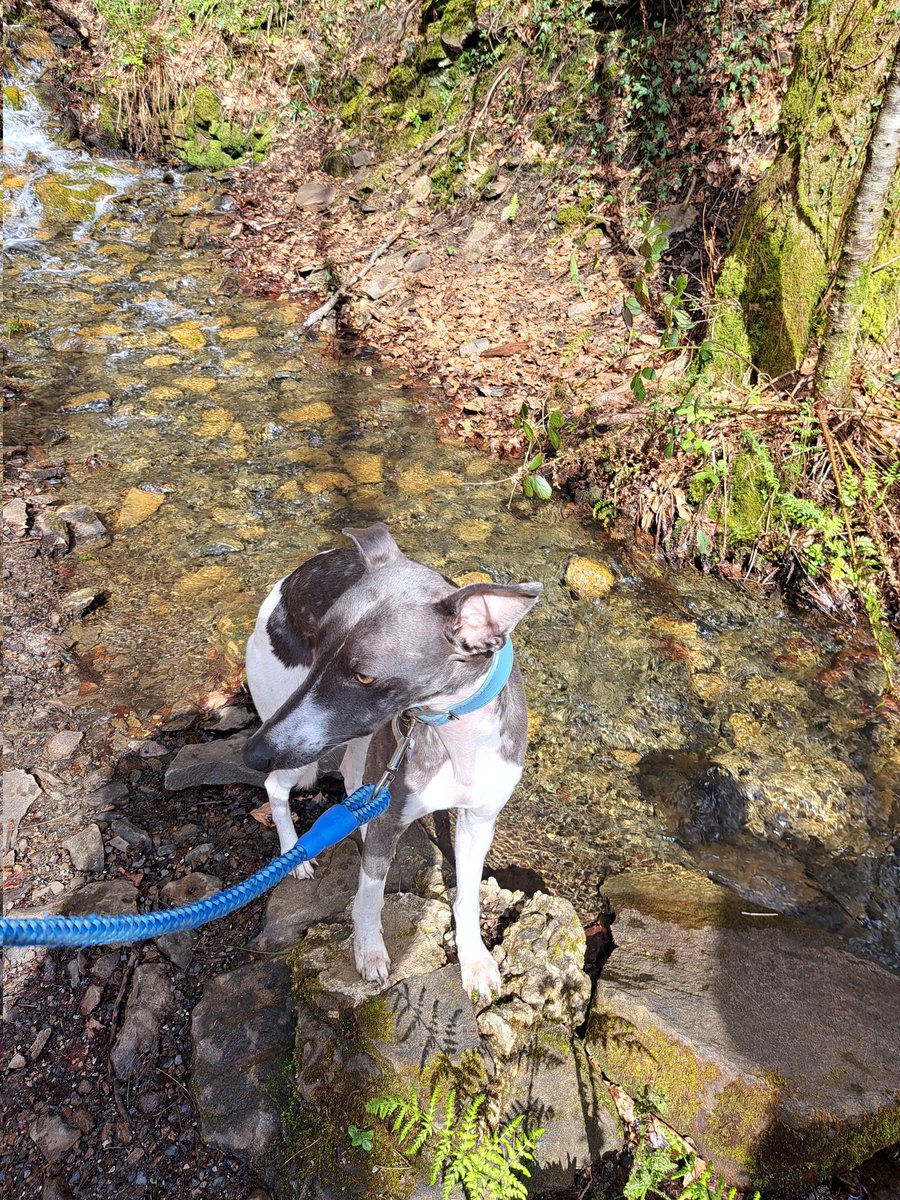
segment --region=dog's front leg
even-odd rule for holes
[[[386,984],[390,973],[391,962],[383,937],[381,918],[386,880],[400,835],[406,827],[389,808],[384,814],[368,824],[366,830],[357,892],[352,907],[354,931],[354,954],[357,971],[364,980]]]
[[[283,854],[294,846],[298,840],[290,810],[289,796],[293,788],[299,786],[305,789],[313,787],[317,776],[317,763],[302,768],[270,772],[265,781],[265,785],[280,844],[280,852]],[[300,864],[289,873],[299,879],[311,879],[314,874],[315,859]]]
[[[470,994],[474,992],[488,1002],[501,991],[501,978],[497,964],[483,943],[480,928],[480,886],[485,859],[493,838],[496,822],[496,813],[489,816],[479,814],[477,810],[463,808],[458,810],[455,837],[456,895],[453,907],[457,947],[464,990]]]

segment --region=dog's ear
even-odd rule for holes
[[[437,607],[444,619],[446,635],[450,641],[469,654],[485,653],[498,650],[517,623],[537,602],[543,590],[542,583],[532,582],[516,585],[472,584],[457,590],[437,603]]]
[[[345,528],[341,532],[355,544],[367,570],[372,570],[385,566],[399,557],[401,553],[385,524],[380,522],[364,529]]]

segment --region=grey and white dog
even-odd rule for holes
[[[298,840],[288,808],[291,789],[314,785],[319,757],[330,749],[346,743],[341,769],[348,795],[366,780],[374,782],[395,748],[391,720],[413,705],[442,711],[472,695],[489,672],[493,653],[540,597],[541,583],[456,585],[440,573],[403,556],[384,523],[343,532],[353,545],[317,554],[276,584],[263,604],[247,648],[247,682],[263,724],[244,749],[246,764],[267,774],[266,786],[283,853]],[[464,988],[487,998],[501,986],[498,970],[480,935],[479,887],[496,820],[520,778],[526,750],[527,712],[521,675],[515,663],[507,684],[497,697],[478,710],[438,727],[420,725],[413,757],[397,773],[389,809],[366,829],[358,890],[352,907],[356,966],[363,979],[387,983],[391,965],[380,927],[385,881],[400,833],[415,819],[440,810],[457,808],[455,851],[457,889],[454,910],[457,946]],[[304,863],[293,872],[302,879],[312,876],[312,865]]]

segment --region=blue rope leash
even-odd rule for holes
[[[390,801],[389,791],[382,786],[375,795],[376,785],[368,784],[362,786],[348,798],[324,812],[290,850],[241,883],[197,902],[176,908],[138,915],[30,918],[0,918],[0,946],[78,947],[144,940],[179,931],[196,928],[212,920],[226,916],[251,902],[280,881],[295,867],[341,841],[356,829],[384,812]]]

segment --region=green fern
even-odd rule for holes
[[[397,1146],[410,1158],[415,1157],[427,1143],[431,1143],[430,1183],[433,1187],[441,1178],[441,1200],[448,1200],[455,1187],[462,1186],[470,1200],[527,1200],[527,1189],[523,1179],[530,1175],[528,1164],[533,1160],[535,1147],[544,1130],[525,1132],[522,1128],[524,1117],[519,1115],[493,1134],[486,1134],[479,1124],[479,1114],[486,1098],[481,1092],[470,1099],[458,1115],[456,1090],[451,1088],[443,1108],[442,1121],[437,1121],[439,1087],[433,1088],[427,1104],[423,1107],[415,1088],[411,1085],[408,1099],[395,1095],[374,1098],[366,1103],[366,1112],[387,1123],[392,1122],[390,1130],[396,1137]]]

